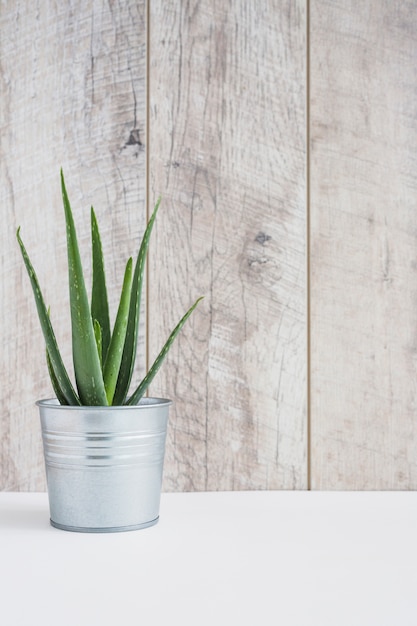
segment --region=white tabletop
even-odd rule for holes
[[[218,626],[415,626],[417,622],[417,494],[413,492],[259,492],[162,494],[160,524],[144,530],[113,534],[81,534],[56,530],[49,526],[47,494],[0,494],[0,623],[4,626],[163,626],[167,625]]]

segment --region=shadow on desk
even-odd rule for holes
[[[21,530],[25,531],[29,530],[34,531],[38,530],[43,531],[52,529],[49,522],[49,509],[46,494],[45,495],[45,502],[35,501],[28,493],[28,499],[23,502],[19,497],[18,493],[7,494],[6,500],[0,501],[0,531],[10,530],[17,531]]]

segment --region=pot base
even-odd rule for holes
[[[83,527],[69,526],[57,523],[50,519],[50,523],[53,527],[58,529],[72,532],[95,533],[107,533],[124,532],[138,530],[150,527],[156,525],[159,519],[159,515],[158,517],[151,521],[135,525],[126,526],[106,527],[100,527],[96,528],[92,527]]]

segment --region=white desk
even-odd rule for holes
[[[126,533],[93,535],[64,532],[49,527],[47,494],[0,494],[0,622],[2,626],[209,626],[417,626],[417,492],[346,492],[236,492],[225,493],[162,494],[160,523],[152,528]]]

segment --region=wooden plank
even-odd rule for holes
[[[311,288],[311,387],[312,487],[316,489],[415,489],[417,485],[417,376],[417,315],[417,215],[416,211],[417,79],[417,4],[413,2],[361,1],[338,2],[311,0]]]
[[[154,0],[151,4],[150,43],[150,197],[164,196],[151,249],[149,296],[149,357],[154,358],[173,325],[196,297],[205,294],[205,300],[187,325],[152,388],[152,395],[165,395],[174,398],[163,487],[167,490],[193,490],[305,488],[307,484],[306,439],[306,249],[305,86],[306,78],[305,1],[271,0],[260,3],[214,0],[207,2],[170,3]]]
[[[24,2],[3,4],[0,13],[0,67],[2,130],[0,172],[2,200],[0,311],[0,377],[3,408],[0,417],[1,447],[0,490],[39,490],[45,487],[39,427],[35,400],[52,394],[45,365],[43,342],[30,287],[14,237],[15,229],[19,225],[52,311],[51,315],[66,364],[71,361],[66,265],[65,231],[59,182],[59,167],[63,166],[86,263],[90,264],[89,207],[94,204],[101,228],[113,313],[119,296],[126,259],[137,250],[145,219],[145,107],[146,39],[145,1],[113,4],[97,0],[56,3],[49,0],[40,3]],[[144,333],[142,329],[140,345],[144,354]]]

